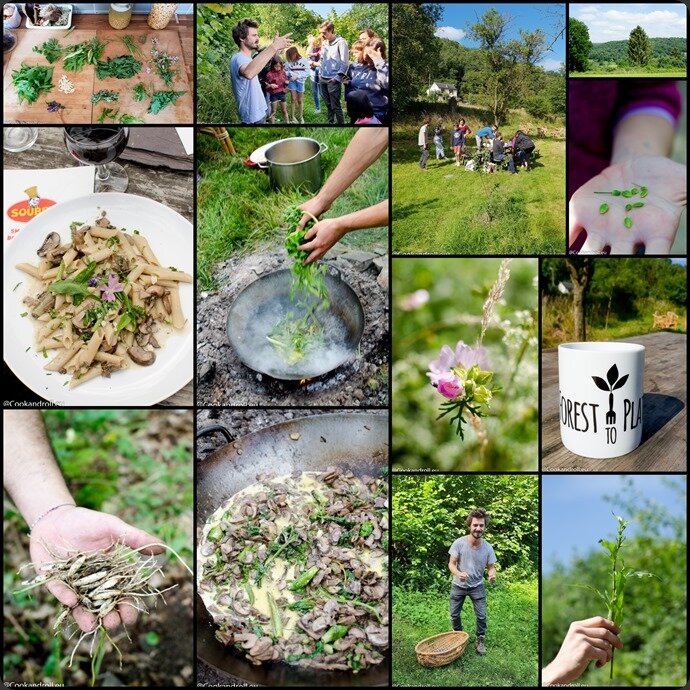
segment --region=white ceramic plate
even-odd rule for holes
[[[131,194],[117,193],[98,193],[64,202],[46,210],[29,223],[11,242],[4,255],[4,359],[17,377],[38,395],[61,406],[105,407],[114,406],[147,406],[160,402],[184,387],[193,378],[193,284],[180,283],[181,306],[187,321],[184,329],[167,337],[151,367],[134,366],[112,374],[111,378],[97,377],[72,390],[68,389],[69,376],[44,371],[43,367],[47,362],[42,353],[34,351],[34,318],[19,315],[29,310],[22,302],[33,279],[14,267],[18,262],[37,263],[36,251],[49,231],[59,232],[63,243],[69,241],[71,221],[94,222],[103,209],[114,226],[132,231],[137,228],[148,241],[162,266],[173,266],[193,275],[193,225],[176,212],[155,201]]]
[[[258,164],[266,164],[266,151],[272,146],[282,140],[277,140],[268,143],[258,148],[249,156],[249,160],[253,163]]]

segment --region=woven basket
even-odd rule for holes
[[[439,634],[425,639],[421,641],[416,645],[415,650],[418,661],[422,666],[429,667],[438,667],[449,664],[454,661],[462,655],[468,642],[469,637],[468,633],[461,631],[453,631]]]

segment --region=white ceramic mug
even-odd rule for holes
[[[558,352],[559,375],[559,412],[561,436],[564,446],[573,453],[590,458],[612,458],[627,454],[639,446],[642,436],[642,408],[645,347],[637,344],[614,342],[579,342],[559,345]]]

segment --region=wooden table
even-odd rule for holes
[[[153,31],[147,26],[145,15],[134,18],[127,29],[120,31],[111,29],[106,14],[93,15],[73,15],[73,30],[13,29],[17,42],[15,49],[4,56],[3,94],[4,106],[4,121],[52,124],[78,124],[95,122],[105,108],[119,109],[119,115],[125,114],[140,118],[149,124],[192,124],[194,119],[193,46],[193,24],[191,17],[177,25],[173,21],[165,30]],[[96,79],[94,66],[88,64],[79,73],[64,71],[61,59],[50,65],[43,55],[33,52],[33,48],[52,38],[57,39],[62,46],[85,42],[96,36],[106,43],[101,60],[129,53],[119,39],[126,35],[132,36],[146,59],[153,48],[152,37],[158,38],[158,49],[180,57],[180,73],[168,87],[151,67],[149,75],[145,72],[146,64],[138,74],[129,79]],[[19,103],[11,80],[12,72],[23,64],[53,66],[53,89],[32,104]],[[133,97],[133,86],[142,83],[149,92],[167,90],[186,91],[174,104],[168,106],[156,115],[147,113],[150,98],[137,103]],[[112,90],[120,94],[119,100],[111,103],[101,102],[91,105],[90,96],[98,90]],[[57,85],[63,73],[74,83],[75,91],[71,94],[59,92]],[[64,110],[53,113],[47,111],[46,102],[56,101],[65,106]],[[146,44],[140,45],[137,38],[146,34]]]
[[[642,345],[646,348],[644,384],[642,444],[634,451],[621,457],[609,459],[588,459],[572,453],[563,446],[560,436],[558,405],[558,365],[557,348],[544,349],[542,356],[542,471],[654,472],[685,472],[687,468],[687,390],[686,383],[687,371],[686,358],[687,338],[685,334],[660,332],[621,340]]]
[[[129,185],[126,192],[150,198],[176,211],[194,224],[193,173],[182,173],[161,169],[155,169],[128,162],[123,162],[129,177]],[[4,169],[35,169],[69,167],[76,163],[65,148],[62,128],[39,128],[38,139],[30,150],[20,153],[12,153],[4,152]],[[165,406],[182,407],[192,407],[194,400],[193,383],[191,382],[179,391],[160,403]]]

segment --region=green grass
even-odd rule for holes
[[[486,254],[558,254],[565,250],[565,142],[561,140],[533,138],[541,156],[529,171],[520,170],[516,176],[503,171],[488,175],[455,167],[452,157],[442,161],[434,160],[435,146],[430,144],[430,155],[426,173],[420,170],[418,164],[420,154],[417,142],[417,134],[420,122],[408,120],[394,125],[393,148],[393,251],[397,253]],[[506,139],[513,134],[520,124],[511,122],[502,128]],[[448,145],[450,119],[446,118],[444,142],[447,156],[453,154]],[[468,119],[469,126],[475,131],[481,120]],[[467,150],[470,156],[475,152],[473,135]]]
[[[267,244],[277,244],[283,241],[282,216],[286,206],[305,202],[312,194],[290,189],[272,190],[268,174],[248,167],[242,163],[255,148],[276,139],[297,136],[311,137],[330,147],[322,155],[324,182],[337,165],[356,130],[352,128],[322,128],[316,129],[255,127],[230,130],[230,135],[237,152],[235,157],[226,154],[212,138],[202,135],[197,139],[202,180],[198,186],[197,251],[197,273],[201,289],[213,289],[218,286],[213,274],[216,264],[229,258],[236,253],[250,253]],[[324,217],[337,217],[375,204],[388,197],[388,154],[386,153],[361,175],[336,201]],[[360,248],[387,248],[387,227],[349,233],[342,241],[343,245]]]
[[[452,629],[449,616],[449,592],[424,591],[409,591],[393,587],[393,686],[463,687],[536,686],[538,677],[537,631],[538,627],[538,588],[536,580],[524,583],[503,583],[487,587],[487,616],[486,655],[482,657],[476,654],[474,647],[475,633],[475,617],[471,601],[467,597],[463,609],[463,627],[471,636],[463,655],[449,665],[437,668],[425,668],[418,663],[414,649],[416,644],[423,639]]]
[[[229,59],[217,65],[205,64],[203,71],[199,72],[199,80],[197,110],[199,123],[240,123],[239,116],[227,66]],[[305,81],[304,104],[304,119],[306,124],[322,124],[327,122],[327,110],[322,98],[320,114],[316,112],[312,92],[312,83],[310,78]],[[346,122],[350,123],[346,111],[343,88],[342,95],[342,107]],[[286,103],[289,116],[290,112],[290,94],[288,93]],[[278,104],[277,116],[282,124],[283,118]]]

